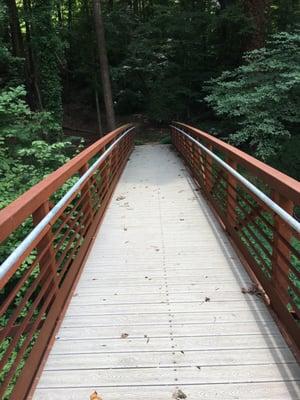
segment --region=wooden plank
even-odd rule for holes
[[[261,301],[259,297],[248,294],[244,294],[237,291],[226,292],[220,291],[204,291],[203,288],[201,292],[179,292],[171,293],[167,296],[161,290],[153,293],[144,293],[120,294],[116,292],[112,295],[109,293],[99,293],[99,291],[94,291],[91,293],[87,291],[84,294],[82,291],[78,292],[72,302],[73,305],[101,303],[102,301],[106,304],[139,304],[159,303],[168,301],[170,303],[179,303],[202,302],[206,300],[211,302],[238,301],[258,302]]]
[[[80,307],[72,304],[70,305],[66,315],[70,316],[73,315],[108,315],[131,314],[136,314],[141,313],[146,309],[148,313],[163,313],[176,312],[178,313],[186,311],[200,313],[211,312],[234,311],[253,310],[254,313],[257,310],[264,310],[266,309],[265,305],[260,302],[252,302],[248,304],[246,301],[227,301],[226,303],[214,302],[204,302],[178,303],[151,304],[122,304],[116,305],[96,304],[80,305]]]
[[[169,351],[173,349],[181,351],[194,350],[206,350],[217,351],[225,349],[243,349],[247,352],[247,349],[286,348],[286,344],[281,335],[256,335],[251,335],[205,336],[197,337],[187,337],[167,338],[150,338],[150,341],[146,338],[108,339],[93,339],[87,340],[83,339],[71,340],[63,340],[57,339],[53,346],[52,354],[74,354],[78,353],[87,354],[125,351],[123,352],[135,351],[139,352],[144,351]]]
[[[171,385],[175,383],[175,378],[178,385],[201,384],[243,383],[262,382],[275,382],[279,380],[290,381],[294,380],[293,376],[297,371],[299,367],[295,364],[290,364],[286,366],[265,364],[263,365],[256,365],[254,369],[246,365],[229,366],[201,366],[199,370],[197,367],[190,367],[174,369],[173,367],[169,368],[164,368],[110,369],[99,370],[95,369],[81,370],[77,372],[73,370],[64,370],[63,374],[59,371],[48,371],[42,375],[39,385],[40,388],[62,387],[60,386],[75,388],[85,386],[98,386],[100,381],[102,387],[111,387],[155,385]]]
[[[299,400],[299,390],[297,386],[294,382],[286,382],[283,386],[282,382],[254,383],[251,383],[251,392],[248,383],[234,384],[221,384],[216,387],[216,385],[200,385],[180,386],[180,388],[187,396],[187,400],[225,400],[235,400],[239,399],[246,400]],[[105,388],[98,385],[81,388],[76,388],[76,391],[72,388],[38,389],[36,392],[36,399],[43,400],[59,400],[63,399],[74,400],[84,400],[88,399],[90,394],[96,389],[104,400],[108,399],[111,400],[143,400],[170,400],[177,389],[176,385],[164,386],[137,386],[125,387],[120,390],[119,388]]]
[[[130,338],[143,338],[147,335],[147,338],[162,337],[169,337],[171,331],[173,337],[177,337],[181,336],[188,337],[193,337],[223,335],[239,335],[262,334],[279,334],[279,331],[275,323],[269,322],[259,322],[255,324],[252,321],[247,323],[223,324],[180,324],[172,326],[171,328],[169,324],[156,326],[156,325],[140,325],[138,326],[128,325],[109,327],[105,327],[99,326],[92,329],[88,326],[83,327],[63,328],[60,329],[59,336],[60,340],[89,339],[112,338],[119,339],[124,332],[128,333]]]
[[[44,370],[77,370],[94,368],[99,369],[129,368],[162,367],[173,367],[176,363],[176,368],[180,367],[195,366],[207,366],[248,365],[294,363],[295,359],[289,349],[281,349],[280,352],[273,349],[262,349],[258,351],[255,349],[248,349],[246,353],[243,349],[229,350],[223,350],[218,352],[204,351],[185,351],[183,354],[181,351],[167,352],[139,352],[103,353],[100,358],[98,354],[86,354],[83,358],[82,354],[60,355],[50,355]]]
[[[252,311],[235,311],[212,313],[182,313],[162,314],[143,313],[127,315],[110,315],[92,316],[81,315],[65,317],[63,326],[69,327],[72,326],[91,326],[89,327],[100,326],[127,325],[152,324],[157,325],[172,322],[172,325],[179,324],[204,323],[211,323],[215,324],[220,323],[230,323],[258,321],[272,321],[272,317],[268,311],[260,311],[259,313],[255,313]]]
[[[123,294],[127,295],[129,294],[133,295],[134,294],[138,295],[148,293],[158,293],[162,292],[165,294],[165,285],[151,285],[153,286],[145,285],[138,287],[134,285],[130,286],[122,286],[114,285],[114,290],[111,289],[111,287],[97,285],[98,281],[93,281],[91,286],[85,285],[81,281],[77,288],[77,289],[81,289],[75,292],[76,295],[98,295],[109,294],[113,295],[116,293],[119,295]],[[229,283],[222,283],[222,285],[214,283],[208,283],[204,282],[200,284],[192,284],[188,285],[183,283],[181,284],[172,285],[168,284],[168,290],[169,294],[179,294],[182,292],[189,293],[195,292],[200,293],[223,292],[240,293],[242,288],[235,282]]]

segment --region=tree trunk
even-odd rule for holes
[[[24,51],[23,40],[21,31],[20,27],[18,11],[17,7],[16,2],[15,0],[6,0],[6,3],[8,8],[9,20],[11,35],[13,54],[14,55],[18,57],[24,57]]]
[[[109,68],[106,47],[105,39],[104,26],[102,17],[100,0],[93,0],[94,14],[95,26],[97,39],[98,49],[98,53],[100,64],[102,86],[103,88],[103,96],[105,104],[106,112],[107,126],[109,131],[115,129],[115,118],[113,105],[111,85],[109,73]]]
[[[99,102],[98,90],[96,88],[95,91],[95,101],[96,105],[97,119],[99,134],[100,137],[104,136],[103,135],[101,119],[100,105]]]
[[[69,32],[71,31],[72,23],[72,16],[73,12],[72,7],[72,0],[68,0],[68,28]]]
[[[254,32],[249,43],[247,50],[249,51],[263,47],[265,43],[267,27],[267,16],[270,6],[270,0],[244,0],[243,2],[245,10],[249,16],[252,20],[254,25]]]
[[[34,100],[30,102],[33,109],[43,110],[43,106],[39,87],[38,80],[38,75],[36,69],[36,60],[35,60],[32,48],[32,43],[30,22],[28,22],[32,20],[31,8],[31,4],[30,0],[23,0],[23,5],[25,20],[26,43],[27,45],[27,60],[29,80],[29,85],[31,89],[30,93],[34,94],[33,97]]]

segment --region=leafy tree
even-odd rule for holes
[[[58,122],[61,122],[62,116],[62,90],[60,72],[60,64],[64,64],[63,44],[57,32],[52,20],[54,2],[51,0],[32,0],[32,11],[30,21],[32,29],[32,46],[33,52],[37,66],[38,83],[40,91],[43,110],[52,111]]]
[[[49,141],[57,138],[58,135],[61,130],[60,125],[56,123],[50,112],[32,112],[29,108],[25,100],[26,92],[23,86],[17,86],[17,87],[5,90],[2,91],[0,95],[0,128],[1,136],[5,138],[9,144],[9,142],[14,142],[11,151],[15,152],[16,146],[29,145],[34,140],[38,138],[46,139]]]
[[[57,142],[57,133],[60,132],[60,127],[50,113],[46,112],[31,112],[24,99],[26,94],[24,87],[20,86],[13,89],[3,90],[0,93],[0,208],[3,208],[21,194],[68,160],[68,154],[72,155],[74,152],[70,142],[66,141]]]
[[[217,115],[224,117],[235,123],[236,131],[229,136],[232,143],[237,146],[246,145],[254,152],[256,156],[264,160],[269,160],[275,156],[285,141],[296,134],[297,125],[300,121],[300,33],[283,33],[275,34],[268,42],[266,47],[249,53],[245,57],[245,64],[232,71],[226,71],[218,78],[211,80],[208,89],[210,93],[206,98],[207,102],[213,107]]]

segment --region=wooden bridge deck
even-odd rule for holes
[[[228,241],[193,184],[181,161],[167,146],[149,145],[136,148],[119,183],[103,223],[94,243],[85,267],[33,396],[34,400],[88,400],[95,389],[104,400],[164,400],[185,397],[176,392],[180,388],[188,400],[267,399],[277,400],[300,399],[300,373],[299,368],[266,307],[256,295],[242,294],[241,289],[249,287],[250,281]]]

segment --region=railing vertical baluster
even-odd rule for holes
[[[279,216],[275,215],[274,218],[273,246],[272,261],[272,277],[274,285],[279,293],[284,297],[283,300],[287,306],[289,302],[288,287],[288,283],[289,269],[287,265],[283,260],[281,254],[286,257],[287,260],[290,260],[291,256],[291,251],[281,238],[283,238],[289,243],[290,243],[292,235],[291,227],[286,224]],[[290,214],[293,215],[293,209],[294,205],[292,201],[284,197],[277,192],[273,192],[273,197],[274,201]],[[279,271],[279,267],[280,269],[282,272]]]
[[[213,175],[212,162],[213,162],[212,158],[208,155],[206,153],[205,159],[205,163],[206,175],[205,179],[206,183],[206,190],[209,194],[211,192],[213,185]],[[207,148],[211,151],[213,151],[213,147],[211,144],[207,144]]]
[[[112,153],[110,153],[104,162],[105,164],[105,166],[103,172],[103,190],[105,194],[104,193],[103,199],[104,199],[109,190],[110,180],[111,173],[112,167]]]
[[[39,262],[40,270],[44,268],[48,268],[51,273],[54,285],[56,290],[58,290],[58,282],[56,260],[55,251],[53,246],[53,242],[54,236],[52,230],[50,229],[45,236],[41,239],[37,245],[36,249],[38,254],[42,253],[45,247],[49,246],[48,250],[46,251],[44,255]],[[32,215],[34,225],[38,225],[39,222],[49,213],[50,209],[50,205],[49,200],[40,205],[40,206]],[[47,278],[47,274],[44,279],[45,281]]]
[[[82,197],[84,197],[83,205],[82,209],[84,214],[88,217],[86,224],[88,225],[92,222],[93,218],[93,211],[91,194],[90,189],[90,181],[88,180],[81,190]],[[87,162],[79,171],[80,175],[82,176],[89,168],[89,166]]]
[[[205,189],[205,156],[200,148],[198,148],[198,153],[200,169],[199,173],[201,174],[201,179],[202,189]]]
[[[194,143],[190,143],[191,162],[192,172],[193,170],[194,176],[198,176],[196,174],[196,153],[195,155],[196,151],[195,145]]]
[[[236,219],[237,197],[237,182],[235,178],[230,174],[227,174],[227,218],[229,225],[229,226],[234,228],[236,225]],[[237,163],[236,161],[229,158],[228,158],[227,162],[233,169],[237,170]]]

